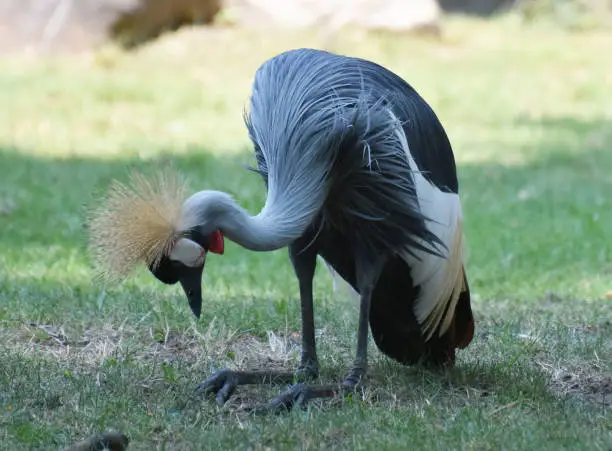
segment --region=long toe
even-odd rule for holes
[[[307,405],[311,397],[311,389],[306,384],[298,383],[293,386],[287,391],[282,393],[272,400],[267,404],[259,405],[248,407],[242,410],[256,414],[282,414],[290,411],[297,407],[305,408]]]
[[[309,398],[310,390],[308,386],[302,383],[299,383],[294,385],[291,389],[273,399],[269,404],[271,409],[279,412],[291,410],[295,407],[304,407],[307,405]]]
[[[223,406],[234,392],[237,386],[237,382],[236,377],[232,371],[225,369],[216,372],[210,376],[197,387],[196,391],[206,394],[215,394],[216,402],[219,406]]]

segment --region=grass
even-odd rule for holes
[[[103,430],[120,429],[130,435],[130,449],[408,449],[601,450],[612,448],[612,305],[606,294],[611,289],[612,143],[612,63],[603,56],[612,45],[612,34],[599,31],[571,34],[544,27],[521,28],[509,19],[486,23],[450,19],[441,41],[348,32],[325,43],[330,49],[375,59],[405,77],[432,104],[446,127],[456,150],[470,251],[468,268],[478,329],[471,347],[459,353],[457,368],[445,374],[394,364],[370,345],[370,376],[364,389],[353,399],[276,418],[253,418],[235,413],[235,406],[275,396],[284,386],[239,389],[227,409],[220,411],[211,402],[192,395],[192,389],[215,368],[293,367],[299,355],[299,309],[297,285],[285,251],[252,254],[228,242],[225,255],[209,258],[204,285],[204,310],[199,322],[193,318],[179,288],[159,285],[144,269],[119,286],[99,286],[85,250],[86,234],[82,223],[88,207],[114,177],[124,179],[132,166],[147,171],[171,164],[187,176],[195,189],[215,188],[229,191],[254,213],[266,198],[262,181],[241,166],[252,161],[241,115],[256,67],[268,57],[293,46],[324,46],[320,36],[297,33],[275,34],[233,30],[189,30],[170,35],[129,55],[110,48],[91,54],[34,59],[16,56],[0,60],[0,249],[0,441],[2,449],[56,449]],[[340,379],[353,358],[358,306],[332,291],[330,277],[319,267],[315,303],[323,383]]]

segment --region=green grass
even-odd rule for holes
[[[471,347],[459,353],[456,369],[444,374],[394,364],[370,345],[370,376],[362,392],[346,402],[319,405],[278,418],[254,418],[234,412],[240,404],[267,400],[286,387],[240,388],[226,409],[219,411],[210,400],[193,397],[192,389],[215,368],[294,367],[299,356],[299,307],[297,285],[285,251],[253,254],[227,242],[225,256],[211,256],[206,267],[203,316],[196,322],[179,288],[163,286],[142,269],[120,286],[98,286],[87,253],[83,222],[87,209],[113,178],[125,179],[129,168],[152,170],[171,164],[187,176],[193,188],[227,190],[253,213],[261,207],[266,194],[261,180],[241,166],[252,161],[241,115],[255,70],[266,58],[293,46],[322,46],[321,37],[228,30],[195,30],[169,35],[131,55],[108,49],[89,55],[40,58],[10,57],[0,62],[0,449],[56,449],[103,430],[120,429],[130,435],[130,449],[378,449],[604,450],[612,448],[612,301],[608,296],[612,271],[612,90],[611,33],[568,34],[547,27],[520,28],[510,20],[485,23],[449,20],[442,42],[348,32],[325,42],[330,49],[374,59],[402,75],[431,103],[446,127],[456,151],[469,247],[468,269],[478,330]],[[339,381],[354,356],[357,305],[332,291],[330,277],[319,267],[315,303],[322,382]]]

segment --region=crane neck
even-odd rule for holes
[[[226,238],[249,250],[258,251],[270,251],[286,247],[301,235],[305,228],[301,221],[294,221],[290,214],[283,214],[276,209],[270,208],[266,205],[259,214],[252,216],[228,194],[220,191],[201,191],[191,196],[183,205],[181,227],[184,231],[197,226],[203,233],[210,233],[219,229]]]

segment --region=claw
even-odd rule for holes
[[[238,385],[234,374],[231,370],[223,369],[216,372],[210,376],[196,388],[196,391],[202,392],[205,394],[216,394],[215,400],[218,406],[222,407],[232,395]]]
[[[288,390],[270,401],[268,404],[252,406],[244,408],[243,411],[244,411],[256,414],[263,414],[267,413],[278,414],[293,410],[293,408],[298,407],[305,408],[312,396],[312,392],[309,386],[303,383],[297,383]]]
[[[302,383],[297,383],[290,390],[278,396],[271,401],[268,406],[275,410],[291,410],[295,407],[306,407],[307,403],[310,398],[310,390],[308,386]]]

